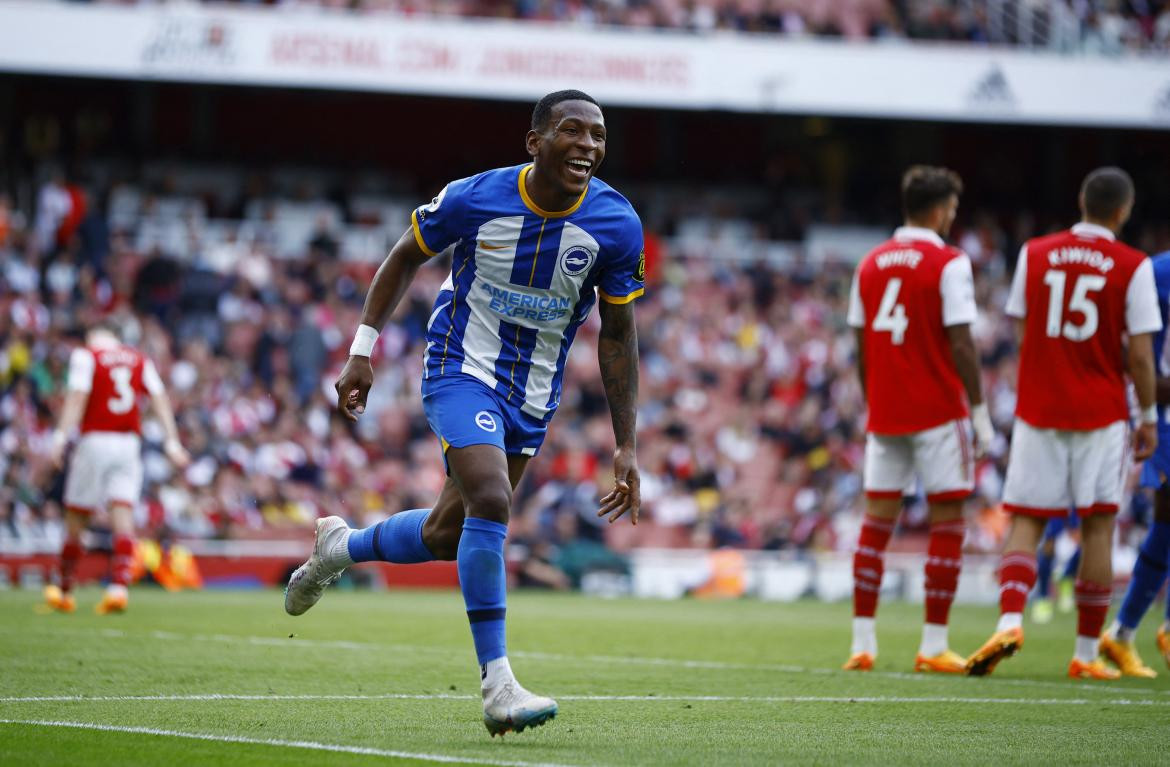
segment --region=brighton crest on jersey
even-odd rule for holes
[[[542,211],[526,194],[525,177],[531,165],[494,170],[450,183],[432,202],[415,210],[411,219],[418,247],[431,256],[453,245],[452,271],[438,295],[428,324],[424,376],[428,379],[460,373],[477,378],[530,416],[547,421],[559,405],[567,354],[578,328],[587,317],[597,297],[612,303],[625,303],[643,294],[644,265],[642,225],[628,200],[596,177],[581,198],[568,210],[557,212]]]

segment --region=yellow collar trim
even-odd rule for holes
[[[518,177],[519,193],[525,205],[534,213],[545,218],[557,218],[569,216],[577,210],[583,203],[588,193],[588,184],[585,191],[577,201],[568,209],[556,212],[548,212],[539,207],[530,197],[527,191],[525,181],[528,173],[534,166],[530,164],[522,168]]]

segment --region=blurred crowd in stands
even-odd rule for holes
[[[700,33],[722,30],[784,35],[863,39],[951,41],[1054,49],[1062,51],[1114,55],[1127,51],[1167,51],[1170,47],[1170,4],[1165,0],[238,0],[245,5],[273,5],[291,9],[326,8],[411,16],[452,16],[513,19],[595,26],[612,26],[685,30]]]
[[[299,539],[317,517],[337,513],[362,526],[402,509],[430,506],[445,479],[439,448],[422,415],[419,391],[424,326],[449,263],[424,267],[375,349],[376,382],[366,412],[355,428],[333,415],[333,382],[346,355],[375,262],[344,258],[329,201],[302,201],[301,246],[290,249],[272,199],[249,201],[252,218],[225,224],[189,215],[184,204],[130,186],[88,190],[55,176],[40,185],[34,208],[25,212],[0,195],[0,542],[35,541],[53,537],[60,518],[61,475],[47,461],[51,430],[59,412],[69,351],[96,317],[115,317],[126,340],[148,352],[166,381],[193,464],[177,475],[159,451],[160,433],[150,421],[145,428],[147,484],[138,523],[154,536]],[[561,409],[517,496],[512,532],[535,581],[568,586],[567,565],[545,570],[543,563],[597,561],[634,546],[819,550],[848,547],[861,502],[860,482],[865,407],[855,373],[853,335],[844,322],[851,263],[810,263],[801,254],[764,263],[733,260],[744,248],[712,239],[706,247],[647,232],[647,294],[636,304],[642,358],[639,445],[644,507],[640,525],[605,525],[594,516],[600,489],[612,484],[612,431],[596,359],[596,314],[576,338]],[[1039,226],[1024,219],[1005,223],[979,213],[963,216],[954,238],[974,259],[981,316],[975,328],[994,420],[1006,435],[1014,405],[1014,336],[1002,310],[1017,244]],[[1003,519],[996,510],[1007,442],[1003,438],[979,468],[978,514],[969,541],[973,549],[994,549]],[[167,219],[187,234],[182,246],[168,251],[153,234]],[[1165,229],[1139,231],[1136,244],[1149,250],[1170,247]],[[676,229],[662,212],[646,216],[668,234]],[[923,508],[913,506],[906,527],[922,524]]]

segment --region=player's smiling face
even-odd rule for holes
[[[529,131],[527,143],[529,153],[534,159],[534,171],[538,181],[546,193],[560,198],[560,203],[552,209],[561,209],[571,206],[585,191],[589,182],[604,158],[606,145],[606,129],[602,112],[597,105],[581,100],[570,100],[554,105],[545,131]]]

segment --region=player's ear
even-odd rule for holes
[[[531,129],[526,135],[525,143],[527,152],[529,156],[534,158],[539,154],[540,144],[543,138],[540,132]]]

